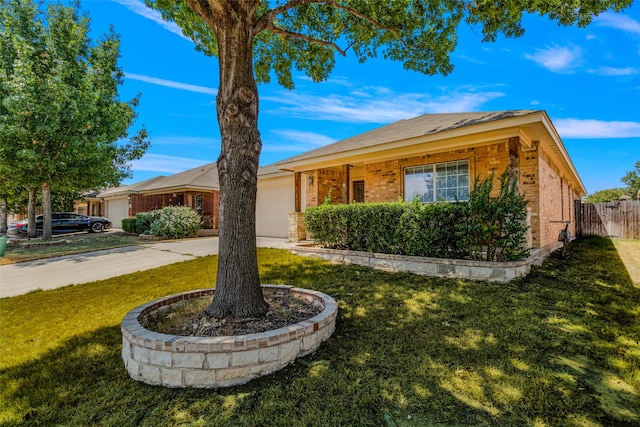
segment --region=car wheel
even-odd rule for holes
[[[96,222],[91,225],[91,232],[100,233],[104,231],[104,225],[100,222]]]

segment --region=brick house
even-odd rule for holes
[[[202,228],[217,230],[219,222],[219,183],[216,163],[211,163],[169,176],[159,176],[134,184],[108,189],[97,195],[103,210],[103,215],[109,218],[117,229],[121,227],[122,219],[134,217],[139,213],[151,211],[168,206],[189,206],[200,212],[202,217]],[[280,170],[271,165],[259,168],[258,174],[259,178],[258,185],[256,225],[258,236],[287,237],[288,230],[287,215],[294,209],[293,184],[293,173]]]
[[[531,226],[530,245],[534,248],[541,248],[555,243],[562,225],[550,221],[569,220],[574,233],[574,207],[587,192],[558,134],[546,112],[538,110],[513,110],[496,112],[429,114],[401,121],[259,168],[256,210],[256,231],[258,236],[288,237],[292,240],[304,239],[303,214],[307,207],[319,205],[328,199],[332,203],[375,202],[419,198],[424,202],[466,200],[476,177],[482,178],[493,172],[499,175],[509,166],[518,180],[519,190],[526,195]],[[158,177],[135,184],[108,190],[98,195],[103,201],[104,214],[118,226],[122,218],[170,205],[183,205],[202,209],[206,227],[217,228],[219,208],[217,168],[215,162],[167,177]]]
[[[202,215],[202,227],[206,229],[217,229],[219,217],[219,194],[218,177],[216,163],[210,163],[205,165],[173,175],[155,177],[135,184],[122,186],[105,190],[96,196],[102,200],[104,215],[112,221],[115,228],[120,228],[122,219],[134,217],[139,213],[160,209],[167,206],[187,206],[195,209]]]
[[[301,225],[304,210],[328,200],[335,203],[395,201],[399,199],[412,200],[417,196],[424,202],[466,200],[475,177],[484,177],[493,171],[498,175],[509,167],[517,178],[520,191],[526,195],[531,226],[530,244],[534,248],[542,248],[555,242],[562,225],[550,221],[559,220],[570,220],[574,229],[574,206],[587,192],[557,132],[545,111],[535,110],[515,110],[511,111],[441,114],[429,114],[398,122],[277,162],[274,167],[294,173],[293,184],[294,211],[289,215],[290,239],[305,237]]]

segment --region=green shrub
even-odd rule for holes
[[[464,244],[464,237],[460,235],[459,224],[461,218],[465,218],[468,212],[468,205],[464,203],[448,203],[444,202],[424,204],[417,201],[408,205],[405,211],[399,220],[398,229],[399,239],[403,245],[402,254],[414,256],[445,258],[464,258],[466,254],[466,248]]]
[[[326,203],[320,206],[308,208],[305,213],[305,227],[315,240],[326,247],[371,252],[430,257],[487,260],[491,261],[516,260],[528,256],[530,249],[526,247],[526,200],[518,191],[507,170],[499,177],[500,187],[498,197],[490,196],[493,185],[493,174],[483,180],[476,180],[468,202],[423,204],[419,202],[359,203],[348,205],[330,205]]]
[[[136,221],[135,228],[137,234],[151,234],[151,225],[153,217],[158,217],[154,212],[159,212],[157,211],[150,211],[152,212],[137,213],[135,220]]]
[[[182,238],[195,237],[200,227],[200,217],[194,209],[187,207],[167,207],[150,213],[151,225],[150,230],[154,235],[172,239],[178,239]]]
[[[515,180],[510,179],[510,171],[506,170],[499,178],[500,187],[498,197],[490,197],[493,184],[493,174],[483,180],[475,179],[474,190],[470,193],[469,212],[465,222],[460,223],[459,234],[465,237],[469,252],[468,256],[472,259],[494,261],[505,261],[522,259],[529,255],[531,249],[526,247],[526,233],[529,227],[525,225],[527,215],[526,206],[527,202],[524,195],[518,194],[517,186]]]
[[[122,228],[124,232],[133,234],[137,234],[136,229],[136,218],[126,218],[122,220]]]

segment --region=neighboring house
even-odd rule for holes
[[[142,212],[147,212],[169,206],[188,206],[197,210],[203,218],[202,229],[217,229],[219,222],[219,183],[216,163],[212,163],[169,176],[161,176],[137,183],[105,190],[97,196],[101,198],[104,211],[103,215],[109,218],[117,229],[121,227],[122,219],[133,217]],[[294,210],[293,173],[280,170],[272,166],[259,167],[256,226],[259,236],[287,237],[288,230],[287,215]]]
[[[219,193],[217,167],[215,163],[211,163],[170,176],[161,176],[153,178],[134,184],[108,189],[97,195],[103,200],[103,215],[109,218],[116,228],[121,228],[122,219],[134,217],[139,213],[160,209],[167,206],[186,206],[194,208],[201,214],[203,227],[207,229],[217,229],[219,216]]]
[[[82,195],[82,199],[74,201],[73,206],[73,212],[84,215],[93,216],[102,216],[102,198],[100,197],[98,192],[90,192]]]
[[[570,220],[574,232],[574,206],[587,192],[558,134],[546,112],[534,110],[515,110],[494,112],[439,114],[429,114],[398,122],[286,159],[274,165],[280,169],[294,172],[294,193],[296,214],[292,215],[292,235],[294,239],[304,209],[329,201],[336,203],[395,201],[401,199],[410,201],[417,197],[424,202],[466,200],[476,177],[483,178],[493,171],[498,176],[509,166],[518,181],[519,189],[528,199],[531,229],[530,243],[533,248],[540,248],[555,242],[563,225],[551,221]]]
[[[287,237],[291,240],[304,239],[303,213],[307,207],[320,205],[327,200],[334,203],[395,201],[399,199],[412,200],[417,196],[423,202],[467,200],[475,178],[482,178],[493,172],[499,176],[508,166],[518,181],[519,190],[526,195],[531,226],[530,243],[533,248],[540,248],[555,242],[563,225],[551,221],[570,220],[574,232],[574,206],[587,192],[559,136],[546,112],[535,110],[515,110],[483,113],[430,114],[397,122],[287,159],[259,169],[256,217],[256,231],[259,236]],[[214,228],[218,226],[218,179],[215,162],[207,165],[168,177],[159,177],[136,184],[115,188],[101,193],[106,215],[114,222],[138,213],[173,204],[190,206],[202,210],[204,215],[212,217],[208,225]]]

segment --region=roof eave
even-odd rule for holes
[[[390,150],[395,150],[425,143],[433,144],[434,149],[440,148],[435,143],[440,142],[457,140],[457,144],[446,146],[451,149],[458,149],[468,146],[475,145],[497,139],[514,136],[520,136],[519,127],[538,121],[543,111],[536,111],[528,114],[457,128],[409,138],[391,141],[385,143],[332,153],[305,159],[278,162],[274,164],[281,169],[291,171],[303,171],[316,168],[320,165],[331,166],[349,163],[350,160],[357,158],[360,163],[364,160],[370,161],[383,160],[384,156],[380,154]],[[531,141],[524,140],[523,143],[531,145]],[[465,139],[472,135],[477,135],[472,139]]]
[[[576,189],[580,192],[579,196],[585,196],[587,193],[586,188],[573,163],[568,153],[560,136],[548,115],[544,112],[543,112],[541,121],[554,142],[554,146],[552,149],[567,171],[572,175],[576,183],[580,187]]]

